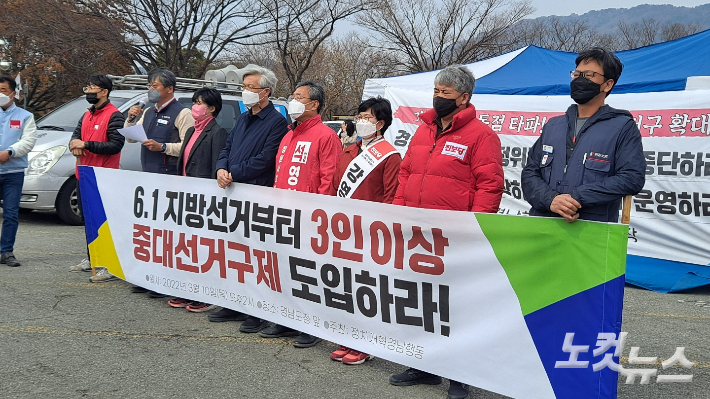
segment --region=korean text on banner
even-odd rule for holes
[[[627,226],[582,222],[569,225],[561,220],[408,208],[235,183],[223,191],[211,180],[151,174],[81,166],[80,181],[92,262],[106,266],[110,273],[152,290],[235,309],[393,361],[506,395],[525,398],[598,397],[600,392],[616,392],[617,373],[610,370],[555,369],[555,362],[570,358],[562,346],[567,332],[576,332],[575,341],[596,339],[596,334],[620,332]],[[594,360],[591,354],[580,353],[579,360]]]

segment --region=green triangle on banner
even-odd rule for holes
[[[476,217],[483,232],[490,243],[498,260],[504,269],[521,305],[524,316],[551,304],[621,276],[625,273],[628,225],[581,221],[567,223],[563,219],[496,215],[479,213]]]

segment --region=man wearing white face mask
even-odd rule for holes
[[[3,208],[3,216],[2,233],[0,239],[0,263],[13,267],[20,266],[13,253],[15,239],[19,223],[19,208],[24,178],[24,170],[28,165],[27,154],[33,149],[36,139],[36,126],[32,113],[18,107],[14,103],[16,84],[15,80],[4,76],[0,76],[0,192],[2,192]]]
[[[291,129],[281,142],[280,149],[276,165],[276,174],[274,187],[291,190],[323,194],[328,194],[337,162],[342,151],[342,145],[337,135],[333,134],[333,130],[323,124],[320,114],[325,102],[325,92],[322,86],[314,82],[306,81],[299,84],[294,92],[288,106],[288,113],[294,121]]]
[[[220,153],[216,165],[216,173],[218,186],[225,189],[233,182],[272,187],[274,182],[275,161],[280,141],[288,131],[286,118],[277,110],[269,99],[278,81],[274,73],[266,68],[253,66],[244,71],[242,97],[244,105],[249,109],[238,117],[235,125],[228,137],[224,147]],[[264,320],[225,308],[207,316],[211,322],[243,321],[239,331],[246,333],[257,333],[269,324]]]
[[[328,194],[338,160],[342,151],[342,145],[339,138],[330,128],[323,124],[319,114],[325,104],[325,92],[322,86],[312,81],[305,81],[298,84],[288,105],[288,112],[294,122],[290,130],[281,141],[280,148],[277,155],[274,187],[282,189],[322,194]],[[278,325],[274,325],[260,332],[261,337],[270,338],[299,335],[294,342],[294,346],[300,348],[315,346],[322,339]]]

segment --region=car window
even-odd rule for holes
[[[37,125],[38,129],[65,131],[74,131],[80,119],[90,106],[83,96],[71,101],[63,105],[44,116],[37,121]],[[111,102],[118,108],[128,100],[124,98],[111,98]]]
[[[324,124],[333,130],[337,133],[341,128],[341,122],[325,122]]]

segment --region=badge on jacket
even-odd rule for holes
[[[292,158],[291,162],[296,163],[306,164],[308,159],[309,151],[312,142],[304,141],[298,141],[294,152]]]
[[[544,154],[541,161],[541,165],[546,165],[548,158],[548,154]]]
[[[545,145],[543,145],[543,152],[546,153],[553,153],[553,146]]]
[[[20,129],[21,127],[21,121],[19,120],[10,120],[10,129]]]
[[[463,160],[467,151],[468,146],[452,142],[447,141],[442,151],[442,155],[448,155],[453,156],[461,160]]]

